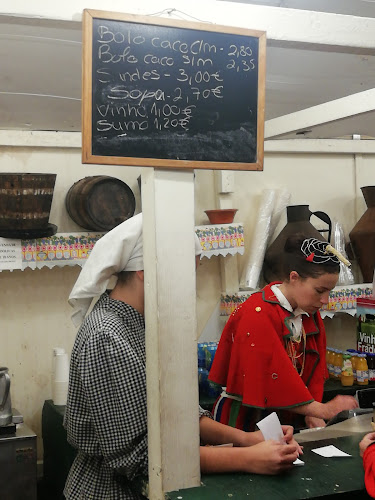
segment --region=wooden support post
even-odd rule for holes
[[[239,287],[239,281],[237,259],[237,254],[225,257],[220,257],[221,282],[222,292],[230,294],[238,293]],[[221,170],[215,172],[216,187],[217,195],[217,208],[221,209],[232,208],[236,208],[238,207],[233,207],[232,194],[234,190],[234,172],[230,172]]]
[[[147,386],[149,461],[149,499],[162,500],[165,492],[200,485],[198,392],[197,369],[196,323],[196,290],[194,236],[194,187],[193,170],[178,171],[144,168],[141,175],[142,183],[143,236],[144,248],[145,280],[146,360]]]

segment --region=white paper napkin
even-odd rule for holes
[[[269,415],[256,424],[261,431],[265,440],[273,439],[273,440],[285,442],[283,440],[283,433],[281,425],[278,417],[275,411]],[[303,461],[297,458],[293,463],[295,465],[304,465]]]
[[[321,456],[326,457],[348,457],[352,456],[350,455],[345,452],[344,452],[333,445],[330,445],[322,447],[311,450],[313,452]]]

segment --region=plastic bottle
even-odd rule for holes
[[[354,382],[356,382],[357,379],[356,374],[356,366],[358,358],[357,356],[358,352],[354,349],[347,349],[347,352],[349,352],[351,356],[352,367],[353,369]]]
[[[357,375],[357,384],[363,386],[368,385],[368,367],[366,358],[366,354],[362,353],[358,353],[358,360],[356,369]]]
[[[358,361],[358,353],[356,352],[352,352],[351,355],[352,357],[351,362],[352,360],[353,375],[354,379],[354,383],[356,383],[357,379],[357,373],[356,373]]]
[[[375,383],[375,354],[373,353],[367,353],[366,357],[368,366],[369,376],[368,375],[369,384],[374,385]]]
[[[341,382],[342,386],[352,386],[354,382],[353,370],[352,366],[351,357],[350,353],[346,352],[345,351],[342,355],[343,363],[342,362],[341,378]]]
[[[333,348],[331,350],[331,365],[332,363],[331,371],[329,371],[329,376],[332,380],[333,379],[335,378],[334,367],[337,354],[337,350]]]
[[[342,356],[342,351],[338,349],[336,351],[336,355],[334,361],[334,378],[339,380],[341,376],[341,371],[343,359]]]
[[[334,353],[332,348],[328,347],[327,349],[326,356],[327,369],[328,369],[330,379],[331,378],[333,378],[334,372],[333,359]]]

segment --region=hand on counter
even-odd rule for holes
[[[327,419],[333,418],[336,415],[342,411],[347,410],[358,408],[358,401],[352,396],[348,396],[338,395],[323,405],[326,407],[327,412],[327,416],[324,417]]]
[[[272,440],[268,440],[258,444],[248,449],[249,451],[256,452],[257,460],[253,460],[248,454],[249,460],[245,465],[249,468],[245,471],[260,474],[274,475],[287,470],[293,467],[293,462],[299,457],[300,451],[299,453],[300,446],[293,440],[287,444]]]
[[[362,458],[365,451],[369,445],[375,443],[375,432],[370,433],[366,434],[359,444],[360,451],[360,455]]]
[[[310,416],[306,416],[305,418],[305,422],[308,428],[326,427],[326,422],[322,419],[315,417]]]

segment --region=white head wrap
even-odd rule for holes
[[[74,309],[72,316],[72,322],[77,328],[81,324],[91,304],[93,298],[103,293],[107,288],[110,278],[122,271],[139,271],[144,269],[143,258],[142,217],[141,213],[123,222],[107,233],[100,239],[96,243],[75,284],[69,296],[68,302]],[[201,244],[195,232],[195,256],[201,255],[202,251]]]
[[[82,322],[90,306],[92,299],[97,296],[102,294],[107,288],[108,282],[112,276],[122,271],[138,271],[144,269],[143,258],[142,219],[142,213],[141,213],[123,222],[107,233],[100,239],[96,243],[73,288],[68,299],[69,303],[74,309],[72,316],[72,320],[75,326],[79,326]]]

